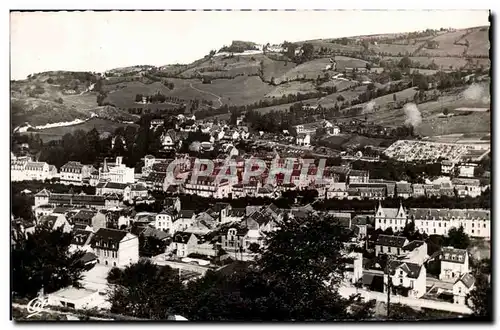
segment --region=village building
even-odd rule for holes
[[[455,304],[467,305],[467,296],[470,292],[470,291],[474,289],[475,280],[474,276],[470,273],[466,273],[461,275],[453,285],[453,295]]]
[[[381,254],[386,254],[391,255],[400,256],[405,254],[403,247],[409,243],[406,237],[400,236],[384,235],[379,235],[375,244],[375,252],[377,257]]]
[[[126,166],[126,165],[122,163],[124,157],[118,156],[120,157],[116,157],[115,163],[108,164],[105,158],[104,160],[104,164],[99,170],[99,180],[105,182],[109,181],[110,182],[125,184],[134,183],[135,179],[134,172],[134,168],[130,168]]]
[[[466,249],[456,249],[452,247],[446,247],[441,249],[440,257],[441,271],[439,277],[440,280],[453,283],[459,279],[463,275],[469,273],[469,255]]]
[[[198,195],[204,197],[210,197],[220,199],[229,197],[231,193],[231,186],[228,180],[226,179],[217,180],[217,177],[213,176],[199,176],[194,184],[189,178],[183,185],[183,189],[186,194],[193,194]]]
[[[464,232],[471,237],[490,239],[490,228],[491,222],[489,210],[446,209],[436,209],[416,208],[408,210],[409,218],[410,220],[415,222],[415,228],[421,232],[430,235],[434,234],[446,236],[451,228],[459,228],[461,225],[464,229]]]
[[[390,275],[384,274],[384,283],[388,284],[388,276],[391,276],[391,288],[394,294],[399,292],[403,288],[407,290],[407,297],[420,298],[426,293],[426,270],[425,266],[421,264],[417,264],[405,261],[394,260],[390,262],[388,267]],[[384,292],[387,292],[387,284],[384,287]]]
[[[107,181],[101,181],[103,182],[99,182],[96,186],[96,195],[100,195],[101,196],[109,194],[113,194],[124,195],[124,191],[127,186],[126,184]]]
[[[459,175],[460,177],[473,178],[474,176],[474,171],[477,166],[477,164],[470,163],[467,163],[459,165]]]
[[[139,261],[139,240],[136,236],[126,231],[106,228],[100,228],[91,239],[91,245],[97,257],[97,262],[106,266],[121,267],[136,263]]]
[[[79,162],[74,161],[70,161],[61,167],[60,172],[60,182],[64,184],[83,185],[85,180],[87,180],[90,178],[91,174],[95,169],[90,165],[84,165]]]
[[[297,136],[296,140],[296,144],[299,146],[310,146],[311,141],[311,137],[309,133],[299,133]]]
[[[347,177],[349,185],[353,184],[360,183],[369,183],[369,173],[368,171],[356,170],[350,170]]]
[[[408,216],[405,210],[401,204],[399,208],[383,208],[380,202],[375,214],[375,229],[387,230],[387,228],[391,228],[395,231],[403,230],[407,222]]]
[[[136,184],[128,185],[124,188],[123,195],[123,200],[128,202],[130,203],[134,202],[137,198],[145,199],[147,198],[149,193],[147,187],[144,183],[138,183]]]

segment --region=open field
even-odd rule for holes
[[[377,147],[384,143],[389,143],[393,140],[388,139],[376,138],[371,138],[355,134],[339,134],[341,135],[331,136],[321,140],[329,147],[337,150],[352,147],[357,147],[372,146]]]
[[[489,31],[487,30],[484,31],[478,30],[469,34],[466,38],[469,42],[469,47],[467,51],[467,55],[488,55],[491,46],[489,40]]]
[[[192,83],[192,86],[200,90],[212,93],[221,97],[222,103],[232,105],[244,105],[256,102],[264,98],[266,94],[272,91],[273,87],[261,81],[260,77],[254,76],[249,77],[241,76],[234,79],[219,79],[215,80],[210,84],[203,84],[200,82]],[[216,102],[213,106],[217,106]]]
[[[56,140],[62,138],[63,135],[67,133],[73,133],[77,130],[89,131],[95,128],[100,134],[106,132],[112,133],[119,127],[134,126],[138,126],[135,124],[129,124],[121,123],[105,119],[96,118],[92,118],[84,123],[75,125],[59,127],[50,128],[42,130],[23,133],[27,135],[32,134],[39,134],[41,139],[45,142],[52,140]]]
[[[369,49],[374,51],[377,53],[387,53],[391,55],[392,55],[400,56],[409,55],[416,51],[418,47],[423,43],[421,42],[414,45],[408,45],[388,44],[384,44],[370,45]]]
[[[264,61],[263,77],[265,81],[270,82],[274,76],[275,79],[284,75],[290,70],[291,70],[297,66],[296,64],[290,61],[287,62],[283,61],[277,61],[267,58]]]
[[[265,95],[268,98],[274,98],[272,97],[280,98],[284,95],[293,94],[313,92],[317,91],[312,82],[304,82],[294,81],[292,82],[285,83],[275,87],[272,91]]]

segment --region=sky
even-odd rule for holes
[[[10,20],[11,79],[25,79],[28,74],[46,71],[61,70],[102,72],[114,68],[136,65],[162,65],[180,63],[189,63],[206,55],[212,49],[219,49],[235,40],[253,41],[260,44],[278,44],[282,42],[372,34],[420,31],[429,28],[462,28],[489,25],[487,10],[379,11],[344,10],[340,11],[196,11],[174,12],[170,11],[154,12],[12,12]]]

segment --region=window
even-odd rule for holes
[[[472,234],[474,234],[474,229],[471,230]]]
[[[458,288],[458,293],[461,293],[461,287]]]
[[[486,223],[484,223],[483,226],[483,228],[486,228]]]
[[[403,272],[404,271],[400,270],[400,276],[403,276]]]
[[[74,310],[75,306],[74,303],[69,303],[68,301],[67,306],[69,308],[73,308]]]
[[[412,279],[410,282],[410,288],[413,289],[414,287],[414,282]]]
[[[436,234],[436,229],[434,227],[434,234]]]
[[[441,223],[439,223],[439,227],[441,227]]]
[[[400,284],[403,284],[403,280],[404,279],[400,278]]]
[[[472,227],[474,227],[474,223],[472,221]]]

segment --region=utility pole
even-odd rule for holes
[[[391,286],[392,282],[391,279],[389,266],[392,259],[392,255],[388,255],[386,267],[385,271],[387,275],[387,316],[389,319],[390,315],[390,302]]]

